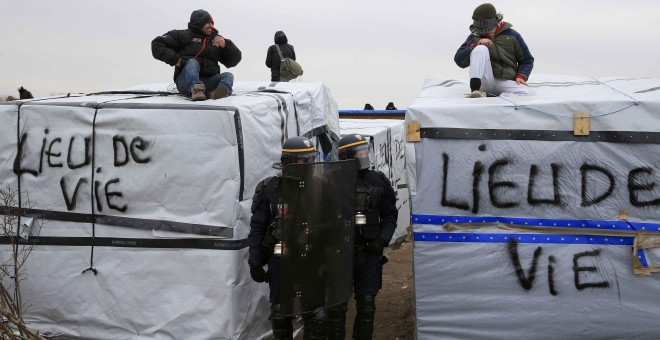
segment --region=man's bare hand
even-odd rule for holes
[[[521,78],[516,78],[516,83],[520,85],[527,85],[527,81]]]
[[[182,66],[181,65],[181,59],[179,58],[175,66],[178,67]]]
[[[488,47],[494,46],[492,40],[485,38],[483,38],[478,41],[477,45],[484,45]]]
[[[226,45],[225,39],[221,36],[215,36],[213,39],[213,44],[219,46],[220,48],[224,48]]]

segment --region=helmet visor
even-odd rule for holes
[[[285,165],[293,163],[297,163],[301,164],[308,163],[312,163],[316,162],[319,152],[315,150],[314,151],[308,152],[297,153],[291,152],[283,152],[281,159],[281,165]]]
[[[364,144],[366,145],[362,145],[355,148],[355,153],[354,157],[358,162],[358,169],[360,170],[367,169],[370,167],[371,163],[369,157],[369,149],[368,144]]]
[[[293,159],[293,163],[303,164],[310,163],[314,163],[316,160],[316,155],[319,153],[317,152],[318,153],[313,153],[309,154],[299,155]]]

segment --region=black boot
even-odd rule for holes
[[[323,340],[327,339],[327,320],[328,318],[324,307],[317,307],[305,321],[304,340]]]
[[[353,338],[357,340],[372,340],[373,326],[375,314],[375,296],[366,295],[356,296],[357,304],[357,311],[355,321],[353,327]]]
[[[347,307],[347,303],[345,302],[340,304],[327,308],[328,319],[328,323],[327,327],[328,331],[328,340],[344,340],[345,336],[345,328]]]
[[[279,340],[293,340],[293,335],[292,318],[286,316],[281,312],[281,308],[280,304],[271,304],[271,321],[274,339]]]

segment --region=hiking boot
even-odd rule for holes
[[[467,98],[482,98],[487,96],[486,93],[487,92],[475,90],[465,96]]]
[[[202,101],[206,100],[205,91],[205,85],[202,83],[198,84],[196,84],[191,88],[192,98],[191,96],[192,101]]]
[[[224,98],[229,96],[229,90],[226,86],[222,85],[218,85],[218,87],[214,90],[209,93],[208,94],[208,98],[211,99],[219,99]]]

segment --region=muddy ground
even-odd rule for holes
[[[383,268],[383,286],[376,299],[376,314],[373,339],[394,340],[410,340],[414,339],[412,296],[413,285],[412,280],[412,241],[407,241],[392,249],[386,249],[385,255],[390,260]],[[355,313],[355,302],[351,299],[347,315],[346,339],[352,339],[352,326]],[[303,336],[301,331],[294,340],[302,340]]]

